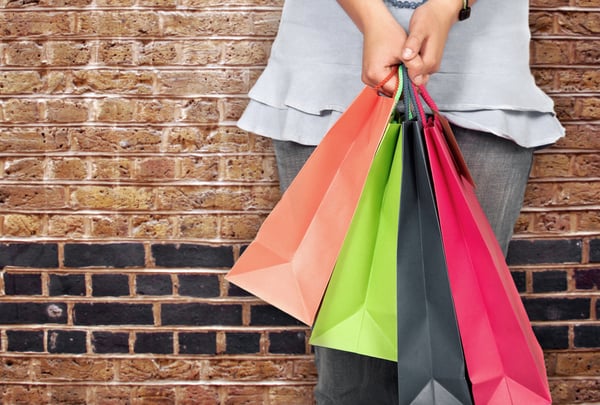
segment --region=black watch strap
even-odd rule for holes
[[[471,13],[471,9],[468,4],[468,0],[463,0],[463,8],[460,10],[458,18],[460,22],[469,18]]]

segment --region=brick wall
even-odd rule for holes
[[[0,403],[228,403],[310,404],[315,375],[305,326],[223,281],[223,276],[279,197],[276,172],[270,142],[235,128],[235,122],[246,102],[246,94],[266,62],[283,0],[0,0]],[[533,69],[539,84],[553,97],[569,134],[565,141],[538,153],[525,204],[510,251],[510,261],[516,281],[545,351],[556,404],[600,403],[600,332],[598,324],[600,273],[600,140],[600,123],[600,3],[596,0],[533,0],[531,6]]]

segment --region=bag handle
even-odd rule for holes
[[[423,127],[426,121],[426,117],[421,98],[431,110],[442,128],[442,133],[445,139],[458,172],[470,183],[475,187],[475,183],[471,175],[465,160],[448,121],[439,111],[437,106],[429,94],[424,86],[415,86],[408,77],[407,71],[404,67],[403,72],[404,76],[405,98],[405,111],[407,104],[411,104],[417,111],[417,119]],[[408,112],[406,116],[412,119],[412,115]],[[410,100],[407,103],[407,94]]]
[[[403,89],[404,80],[401,71],[402,67],[401,65],[396,69],[391,70],[389,74],[380,82],[372,89],[379,93],[382,87],[393,77],[397,75],[398,84],[396,91],[394,95],[394,104],[396,105],[398,102],[402,93]]]

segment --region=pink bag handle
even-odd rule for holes
[[[415,95],[414,100],[425,126],[425,115],[421,99],[422,98],[432,111],[436,120],[441,124],[443,134],[452,156],[455,165],[459,173],[470,183],[475,187],[475,183],[471,175],[465,160],[448,121],[439,111],[437,106],[429,94],[424,86],[416,86],[411,82],[410,84]]]

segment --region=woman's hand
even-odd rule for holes
[[[458,19],[458,14],[462,6],[462,0],[429,0],[415,10],[409,25],[409,34],[400,26],[382,1],[370,0],[337,0],[354,22],[363,34],[363,50],[362,79],[365,84],[374,87],[387,77],[391,69],[396,69],[401,62],[407,67],[409,76],[416,85],[423,85],[427,83],[429,76],[439,70],[449,32],[452,26]],[[383,93],[392,96],[395,92],[398,83],[391,79],[380,89]],[[476,2],[469,0],[470,5]]]
[[[363,34],[363,49],[362,80],[367,86],[375,87],[389,75],[391,70],[397,70],[397,66],[403,62],[401,56],[402,50],[408,34],[398,23],[381,0],[337,0]],[[391,96],[395,93],[397,86],[397,80],[390,80],[379,90],[385,94]]]
[[[415,10],[409,24],[409,36],[403,44],[401,55],[402,62],[406,65],[410,79],[418,86],[426,84],[430,75],[438,71],[440,67],[444,50],[450,29],[457,20],[459,12],[462,7],[462,0],[429,0]]]

